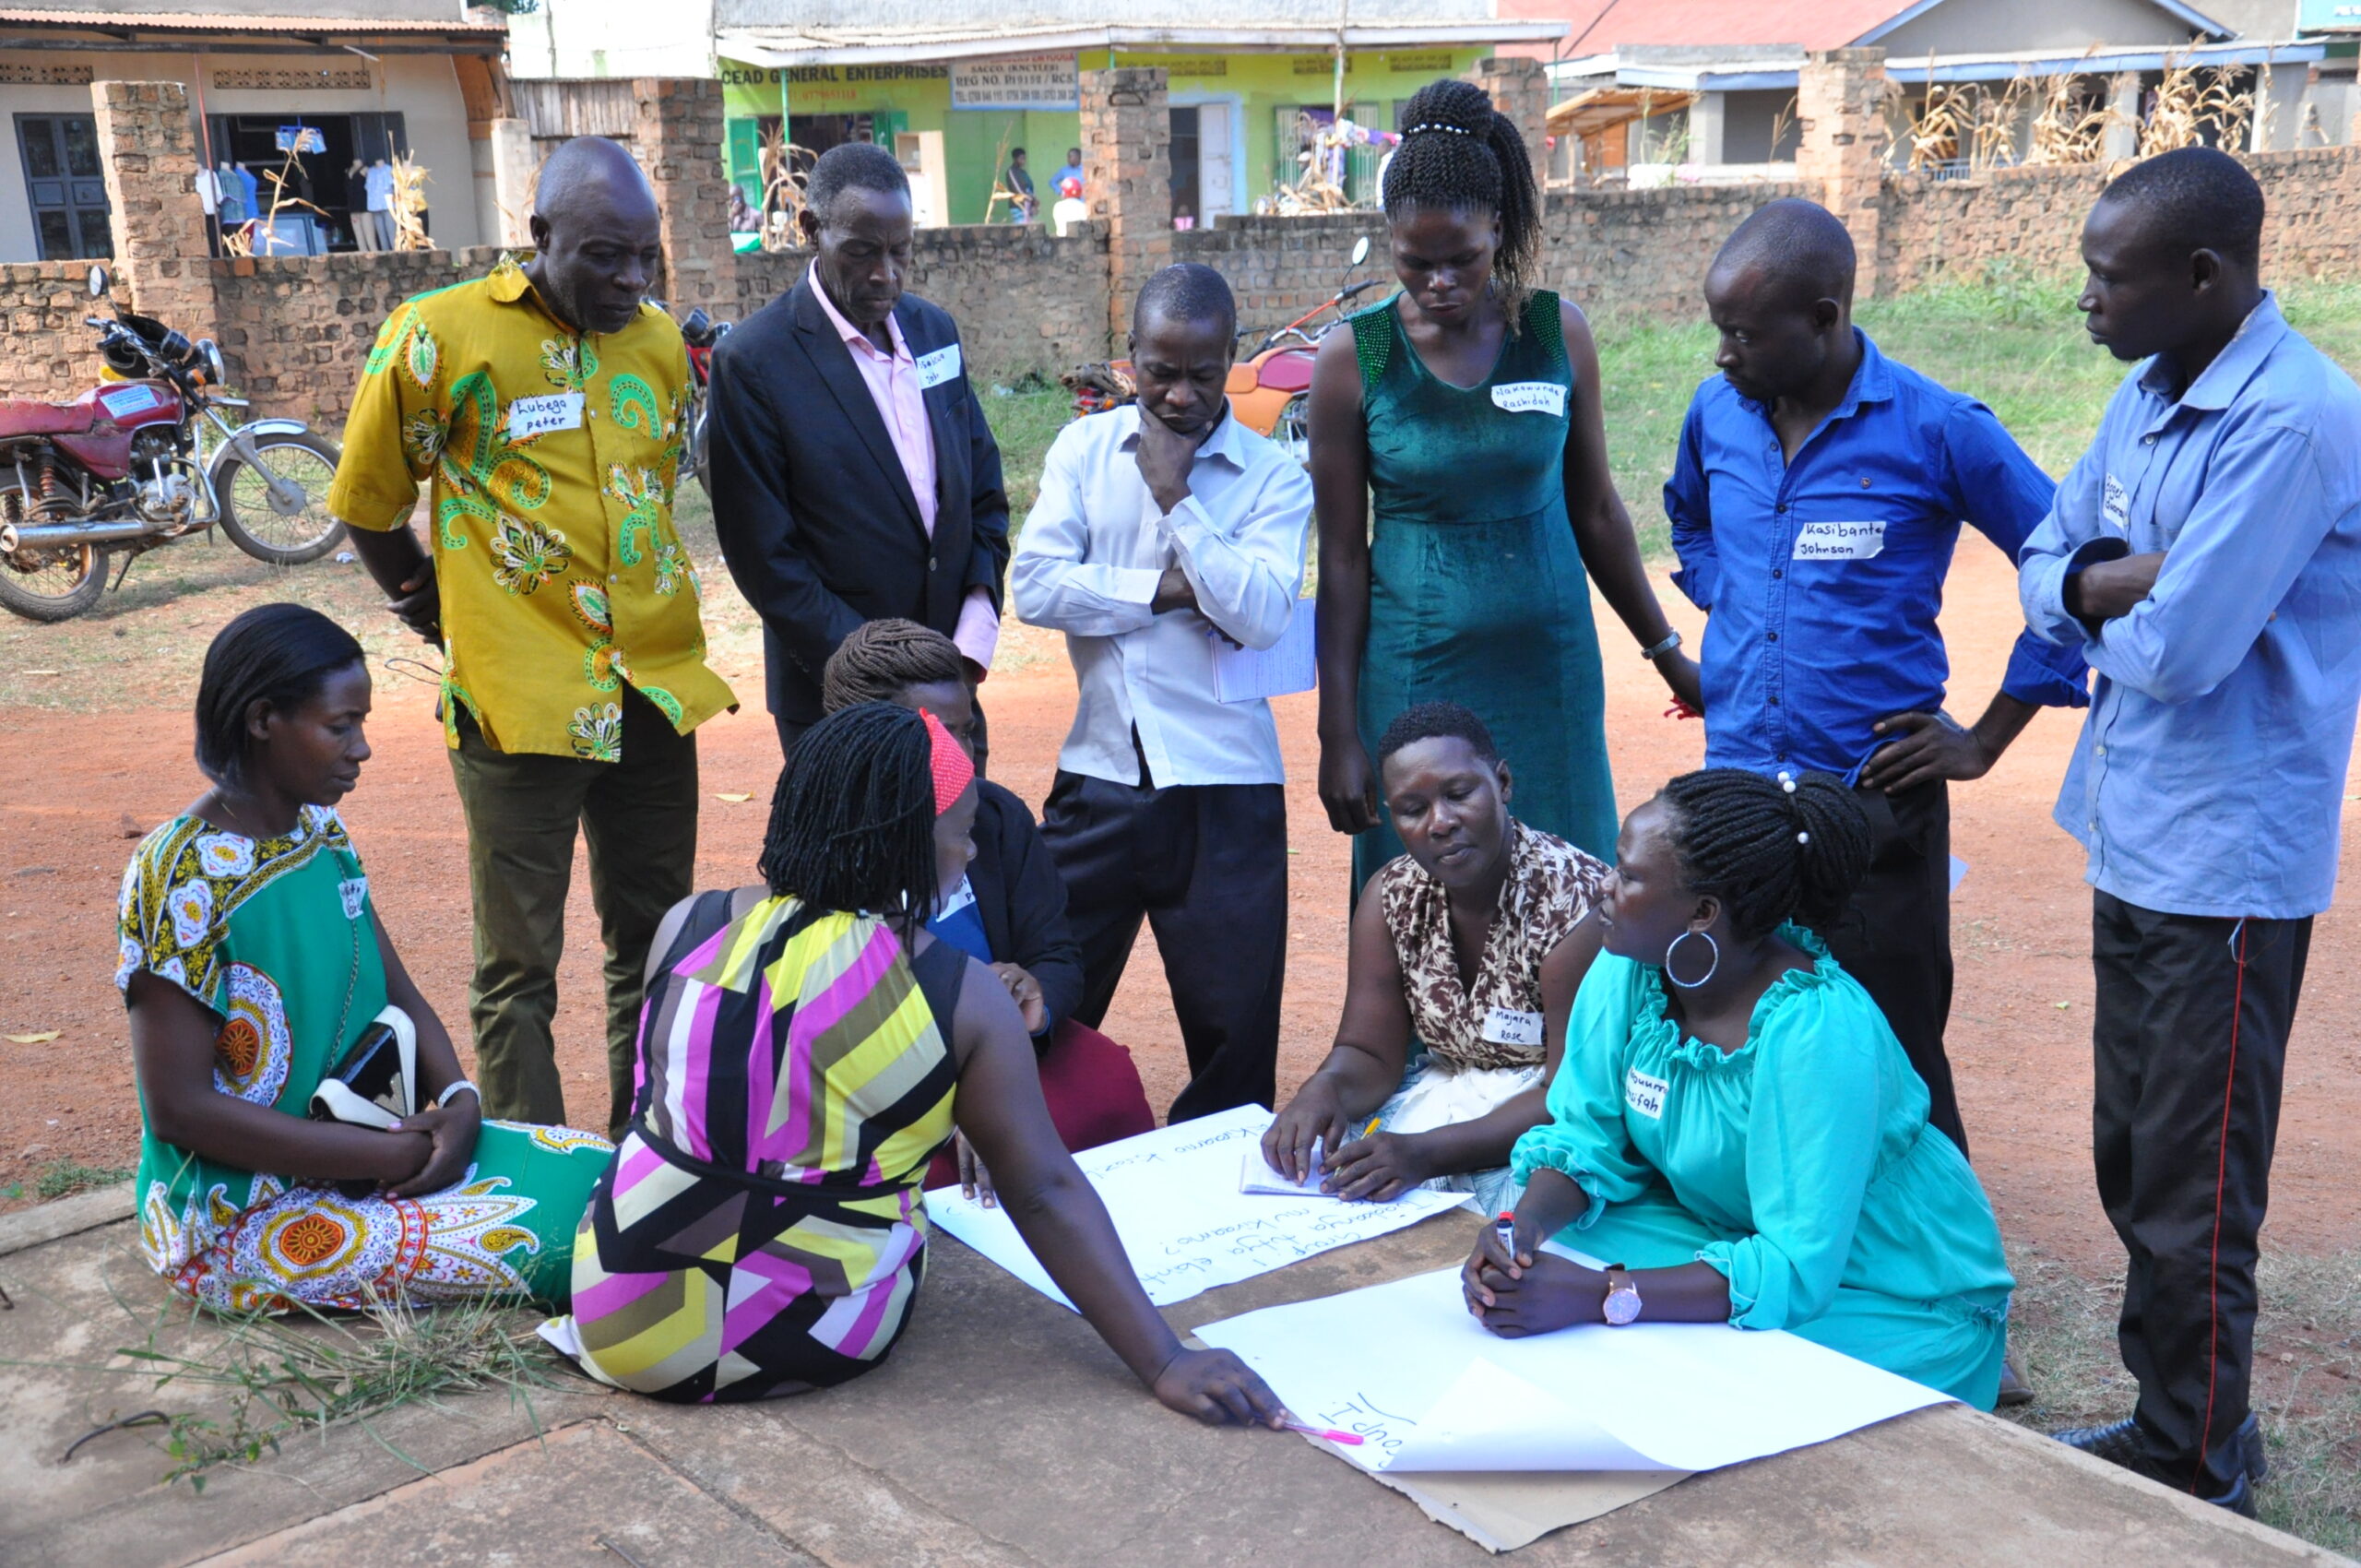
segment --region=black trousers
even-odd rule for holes
[[[1876,1002],[1930,1093],[1929,1123],[1968,1152],[1944,1040],[1954,985],[1949,926],[1950,832],[1947,783],[1938,780],[1896,795],[1859,789],[1854,795],[1871,821],[1872,865],[1838,922],[1823,933],[1837,961]]]
[[[1284,790],[1276,784],[1156,788],[1144,769],[1138,788],[1059,770],[1044,810],[1042,831],[1068,892],[1068,922],[1083,951],[1084,993],[1074,1018],[1095,1029],[1104,1019],[1145,917],[1154,930],[1192,1076],[1169,1111],[1169,1121],[1180,1122],[1250,1103],[1273,1105],[1288,909]]]
[[[2129,1255],[2118,1339],[2123,1362],[2141,1385],[2135,1417],[2148,1459],[2167,1480],[2215,1497],[2236,1483],[2243,1459],[2234,1437],[2248,1412],[2259,1231],[2265,1216],[2287,1042],[2303,980],[2313,921],[2212,918],[2162,913],[2094,894],[2093,958],[2095,976],[2094,1152],[2099,1197]]]

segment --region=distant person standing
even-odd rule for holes
[[[242,221],[257,220],[265,215],[261,202],[259,183],[253,172],[242,163],[231,167],[231,172],[239,187]]]
[[[957,328],[946,312],[906,291],[915,225],[908,175],[892,153],[872,143],[846,143],[821,155],[810,175],[801,219],[814,257],[803,279],[730,333],[715,358],[709,414],[714,510],[720,548],[742,595],[763,618],[769,704],[784,754],[822,714],[825,668],[846,636],[867,620],[908,618],[953,638],[968,662],[971,683],[984,679],[997,642],[1008,531],[1000,454],[967,374]]]
[[[1083,164],[1082,148],[1070,147],[1064,163],[1051,176],[1052,190],[1062,193],[1067,181],[1072,181],[1075,184],[1074,196],[1080,197],[1086,178]]]
[[[220,207],[224,192],[222,174],[210,166],[200,166],[194,176],[193,184],[206,218],[209,252],[216,255],[220,255],[222,228]]]
[[[1301,469],[1271,441],[1240,423],[1224,396],[1237,333],[1234,298],[1218,272],[1186,264],[1156,273],[1136,297],[1131,339],[1138,402],[1069,422],[1051,447],[1010,576],[1018,610],[1028,624],[1066,633],[1079,699],[1043,815],[1042,831],[1066,885],[1068,923],[1082,949],[1084,996],[1072,1016],[1095,1029],[1106,1015],[1145,918],[1155,933],[1192,1076],[1169,1112],[1174,1122],[1274,1099],[1287,918],[1287,858],[1282,754],[1268,700],[1219,701],[1214,671],[1219,645],[1270,647],[1298,613],[1312,493]]]
[[[1937,619],[1964,520],[2012,556],[2046,514],[2055,487],[1985,406],[1887,357],[1850,319],[1857,257],[1845,225],[1816,203],[1790,198],[1763,205],[1732,233],[1705,275],[1704,301],[1719,335],[1714,375],[1694,393],[1663,500],[1681,568],[1673,580],[1709,616],[1701,648],[1706,763],[1781,778],[1824,771],[1851,785],[1872,829],[1872,861],[1833,924],[1820,932],[1839,961],[1876,1002],[1930,1092],[1929,1123],[1968,1149],[1944,1039],[1952,1004],[1950,783],[1983,777],[2042,707],[2082,707],[2086,675],[2079,653],[2021,635],[1999,689],[1969,727],[1945,712],[1948,663]]]
[[[358,250],[365,252],[383,251],[386,247],[378,239],[377,229],[369,210],[370,183],[367,166],[362,160],[354,158],[346,177],[346,202],[349,220]]]
[[[1088,220],[1088,206],[1082,198],[1083,186],[1079,180],[1069,177],[1062,180],[1055,188],[1059,197],[1052,208],[1052,223],[1055,232],[1062,236],[1070,233],[1074,225]]]
[[[390,251],[396,247],[397,233],[392,208],[395,192],[394,173],[386,159],[382,157],[374,160],[365,172],[367,210],[365,215],[372,228],[374,243],[365,248],[379,251]]]
[[[2106,188],[2082,232],[2088,279],[2080,301],[2091,338],[2135,367],[2110,401],[2093,445],[2060,483],[2052,512],[2022,551],[2021,598],[2031,628],[2085,657],[2099,676],[2055,816],[2085,847],[2093,899],[2094,1159],[2099,1197],[2129,1255],[2118,1342],[2140,1391],[2130,1419],[2058,1434],[2072,1444],[2251,1517],[2264,1448],[2249,1403],[2259,1230],[2264,1221],[2284,1065],[2315,916],[2331,905],[2361,669],[2361,387],[2288,325],[2258,274],[2264,198],[2251,173],[2221,151],[2187,148],[2136,164]]]
[[[534,205],[531,258],[411,299],[382,327],[355,396],[329,505],[398,617],[441,647],[445,668],[440,707],[469,844],[476,959],[469,1001],[486,1116],[546,1123],[565,1120],[552,1030],[575,837],[583,836],[606,958],[608,1083],[590,1124],[617,1131],[630,1114],[647,950],[664,912],[692,890],[699,806],[696,728],[735,700],[706,663],[698,582],[671,517],[690,372],[678,327],[645,298],[660,259],[658,208],[643,173],[618,143],[589,136],[562,145],[541,170]],[[407,524],[421,481],[430,486],[432,557]]]
[[[1003,181],[1004,187],[1014,198],[1011,221],[1030,223],[1038,214],[1038,201],[1032,178],[1027,168],[1027,152],[1023,147],[1012,148]]]

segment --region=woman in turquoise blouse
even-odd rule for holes
[[[1552,1120],[1522,1135],[1511,1169],[1527,1185],[1506,1247],[1488,1227],[1464,1273],[1469,1308],[1490,1330],[1512,1337],[1585,1323],[1726,1321],[1740,1328],[1784,1329],[1989,1409],[1999,1388],[2011,1280],[1989,1203],[1955,1144],[1928,1130],[1928,1094],[1874,1004],[1801,923],[1832,917],[1869,862],[1867,822],[1838,780],[1712,769],[1679,777],[1626,819],[1601,911],[1605,945],[1575,999],[1564,1057],[1548,1098]],[[1537,1248],[1551,1236],[1609,1265],[1595,1270]]]

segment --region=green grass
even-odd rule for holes
[[[2265,1433],[2272,1470],[2258,1497],[2262,1521],[2340,1553],[2361,1553],[2361,1253],[2309,1258],[2269,1251],[2259,1268],[2261,1301],[2251,1396]],[[2002,1415],[2040,1431],[2118,1420],[2130,1412],[2137,1387],[2117,1358],[2114,1329],[2123,1277],[2090,1280],[2035,1246],[2017,1246],[2010,1259],[2019,1282],[2011,1307],[2010,1346],[2036,1400]]]
[[[42,1170],[34,1180],[33,1188],[35,1197],[44,1202],[59,1199],[96,1188],[113,1185],[131,1179],[135,1171],[128,1168],[101,1168],[68,1160],[52,1163]]]

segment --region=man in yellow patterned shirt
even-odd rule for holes
[[[442,714],[469,841],[476,968],[469,996],[485,1116],[546,1123],[567,1121],[551,1031],[576,824],[584,830],[606,955],[611,1131],[629,1115],[646,952],[664,911],[692,890],[698,798],[694,728],[735,700],[706,663],[697,579],[670,516],[690,382],[682,336],[669,316],[643,300],[659,259],[658,213],[645,177],[617,143],[584,137],[553,153],[540,176],[530,260],[408,301],[381,329],[353,399],[329,508],[350,525],[355,550],[404,621],[443,650]],[[430,485],[429,551],[407,525],[421,481]]]

